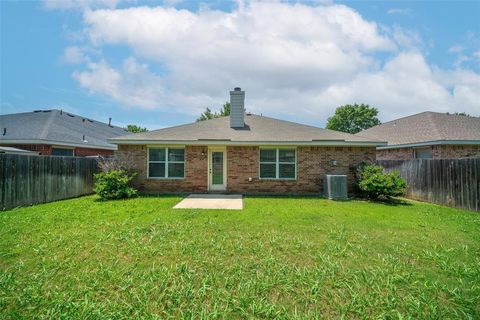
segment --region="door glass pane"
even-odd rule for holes
[[[165,148],[149,148],[149,160],[152,161],[165,161]]]
[[[212,184],[216,185],[221,184],[219,185],[223,184],[223,152],[212,152]]]
[[[165,163],[149,163],[149,177],[165,177]]]
[[[279,162],[295,162],[295,150],[293,149],[280,149],[279,152]]]
[[[260,152],[260,162],[276,162],[276,149],[261,149]]]
[[[263,178],[276,178],[276,165],[274,164],[260,164],[260,177]]]
[[[295,178],[295,164],[279,164],[279,178],[291,178],[291,179]]]
[[[181,148],[176,149],[170,148],[168,150],[169,155],[168,156],[168,160],[170,161],[174,161],[183,162],[184,160],[184,150],[185,149]]]

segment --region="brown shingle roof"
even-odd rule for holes
[[[417,114],[391,121],[368,129],[355,135],[372,139],[380,139],[388,141],[388,145],[400,145],[440,141],[476,141],[480,142],[480,117],[476,117],[460,115],[432,112],[424,112]]]
[[[246,128],[238,129],[234,129],[230,127],[230,121],[229,117],[225,117],[157,130],[109,139],[110,142],[118,144],[139,141],[147,142],[176,141],[180,142],[185,141],[213,141],[250,142],[280,142],[285,143],[292,142],[333,141],[337,141],[341,144],[347,142],[372,142],[380,144],[385,144],[375,139],[370,139],[346,133],[329,130],[307,125],[290,122],[252,114],[247,114],[245,117]]]

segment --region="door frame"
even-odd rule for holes
[[[207,171],[208,179],[208,191],[226,191],[227,183],[227,156],[226,147],[224,146],[209,146],[208,149],[208,173]],[[223,184],[221,185],[212,185],[212,153],[214,152],[223,152]]]

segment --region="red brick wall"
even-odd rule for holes
[[[452,158],[475,157],[480,157],[480,145],[437,145],[432,147],[432,158]]]
[[[40,144],[24,144],[8,145],[4,144],[4,146],[8,146],[21,149],[39,152],[41,156],[42,155],[51,155],[52,149],[52,145]],[[96,156],[100,155],[105,156],[114,154],[114,150],[109,150],[89,148],[78,148],[78,146],[75,150],[74,155],[79,157],[90,156]]]
[[[208,183],[208,150],[206,146],[186,146],[185,151],[185,179],[147,179],[147,147],[139,145],[120,145],[116,152],[120,154],[126,154],[127,158],[131,159],[133,169],[139,173],[137,177],[134,181],[134,186],[142,191],[149,192],[164,192],[168,193],[187,192],[206,192]]]
[[[227,151],[227,192],[254,193],[318,193],[323,191],[323,179],[325,174],[348,174],[349,191],[352,191],[355,167],[362,162],[375,160],[375,148],[329,147],[297,147],[297,180],[259,180],[259,148],[251,146],[228,146]],[[153,192],[208,192],[208,146],[185,146],[185,179],[147,179],[147,146],[120,145],[117,153],[128,154],[134,168],[139,174],[133,184],[142,191]],[[331,166],[331,160],[337,160],[337,166]],[[250,176],[253,181],[248,181]]]
[[[354,180],[355,169],[361,162],[366,161],[371,162],[375,160],[375,148],[331,147],[297,147],[297,180],[267,180],[259,179],[259,147],[227,147],[227,192],[256,193],[290,193],[294,194],[323,192],[323,180],[325,174],[344,174],[348,176],[347,179],[349,187],[351,193]],[[331,160],[336,160],[338,165],[332,166]],[[251,176],[252,181],[248,181]]]
[[[113,150],[96,149],[90,148],[75,148],[74,155],[77,156],[81,157],[90,156],[97,156],[101,155],[102,156],[107,156],[115,154]]]
[[[413,159],[413,148],[394,148],[396,149],[391,149],[377,150],[376,153],[376,159],[379,160],[406,160]]]
[[[449,158],[480,157],[480,145],[434,145],[429,147],[433,148],[432,149],[432,158],[434,159]],[[391,149],[377,150],[377,160],[409,160],[414,158],[414,148],[397,148]]]

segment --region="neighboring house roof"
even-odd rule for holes
[[[383,145],[384,143],[375,139],[369,139],[349,134],[291,122],[271,118],[252,114],[245,114],[245,128],[230,128],[230,116],[183,125],[109,139],[110,142],[118,144],[150,144],[158,143],[173,144],[178,143],[201,144],[296,144],[323,145]]]
[[[388,145],[385,148],[415,146],[438,144],[480,144],[480,117],[431,112],[428,111],[387,122],[365,130],[355,135],[372,139],[382,139],[388,141]]]
[[[40,110],[32,112],[0,115],[0,143],[19,144],[48,144],[59,145],[94,148],[114,150],[116,146],[107,142],[107,138],[128,134],[125,129],[101,122],[60,110],[53,109],[51,110]]]
[[[38,152],[27,150],[11,147],[0,146],[0,154],[15,154],[34,155],[39,155],[39,152]]]

